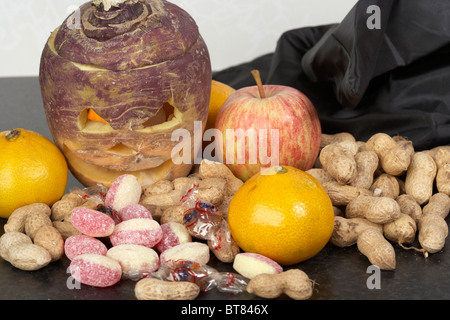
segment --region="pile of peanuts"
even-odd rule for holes
[[[51,213],[51,209],[48,205],[41,203],[36,203],[16,209],[11,215],[4,227],[5,232],[0,239],[0,256],[5,260],[9,262],[15,267],[23,270],[32,271],[43,268],[51,262],[59,260],[64,254],[64,240],[60,233],[52,224],[50,217]]]
[[[323,133],[321,150],[314,168],[307,171],[321,182],[328,194],[335,209],[335,226],[330,242],[338,247],[346,247],[356,244],[358,248],[369,260],[373,264],[384,270],[392,270],[396,268],[395,252],[392,243],[396,243],[406,249],[412,249],[422,252],[426,258],[430,253],[437,253],[443,249],[448,232],[448,226],[445,220],[450,210],[450,146],[440,146],[430,150],[416,151],[411,141],[404,137],[396,136],[392,137],[384,133],[376,133],[366,141],[357,141],[351,134],[345,132],[329,135]],[[409,247],[417,238],[421,248]]]

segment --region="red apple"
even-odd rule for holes
[[[316,110],[311,101],[300,91],[292,87],[277,85],[262,85],[258,72],[253,72],[258,86],[243,87],[231,94],[220,110],[216,119],[215,128],[221,132],[219,136],[224,138],[216,147],[220,158],[237,177],[245,181],[262,169],[277,165],[283,165],[292,166],[305,171],[312,168],[319,152],[322,132],[319,118]],[[243,133],[248,134],[244,141]]]

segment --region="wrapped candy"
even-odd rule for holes
[[[188,209],[185,213],[183,219],[183,223],[186,228],[191,235],[199,239],[206,240],[212,240],[217,232],[221,228],[227,228],[226,222],[220,212],[215,206],[211,205],[198,201],[193,208]]]
[[[195,207],[196,203],[199,202],[198,195],[198,190],[199,186],[198,184],[194,184],[191,188],[186,191],[185,195],[181,198],[180,203],[180,205],[186,208],[186,210]]]
[[[183,224],[191,235],[196,238],[204,240],[212,240],[217,232],[221,228],[228,228],[227,224],[219,210],[216,206],[200,201],[197,196],[198,194],[198,185],[194,185],[191,189],[188,190],[181,200],[181,206],[185,208],[185,213],[183,219]]]
[[[229,272],[220,272],[210,266],[187,260],[175,260],[162,266],[155,272],[149,274],[149,276],[166,281],[185,281],[197,284],[203,292],[209,291],[216,288],[218,291],[236,294],[245,291],[247,284],[247,279],[241,275]]]
[[[104,204],[105,198],[108,191],[108,188],[103,185],[99,184],[81,189],[80,197],[85,200],[92,200],[98,203],[99,204]]]
[[[191,236],[195,238],[208,241],[208,245],[216,257],[223,262],[229,262],[233,261],[235,255],[239,252],[239,248],[235,241],[233,240],[226,221],[217,207],[213,205],[201,201],[197,198],[198,192],[198,186],[194,185],[181,200],[181,205],[186,209],[183,218],[183,224]]]

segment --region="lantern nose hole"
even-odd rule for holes
[[[137,154],[137,152],[136,151],[121,143],[120,143],[109,149],[107,150],[111,153],[117,154],[120,155],[130,155]]]
[[[150,118],[146,121],[143,123],[143,127],[146,128],[161,124],[171,120],[174,116],[174,112],[175,108],[168,102],[167,102],[163,104],[163,105],[156,114],[156,115]]]

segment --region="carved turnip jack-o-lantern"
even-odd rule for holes
[[[63,22],[51,35],[42,53],[39,79],[48,125],[54,141],[64,153],[74,176],[84,185],[102,184],[109,186],[116,177],[125,173],[134,174],[143,185],[165,178],[170,179],[187,175],[193,166],[188,163],[174,164],[171,155],[172,149],[180,142],[171,140],[173,130],[186,128],[193,136],[195,120],[206,123],[211,87],[211,65],[208,50],[192,17],[179,7],[163,0],[94,0],[83,5]],[[191,155],[196,155],[193,141]]]

